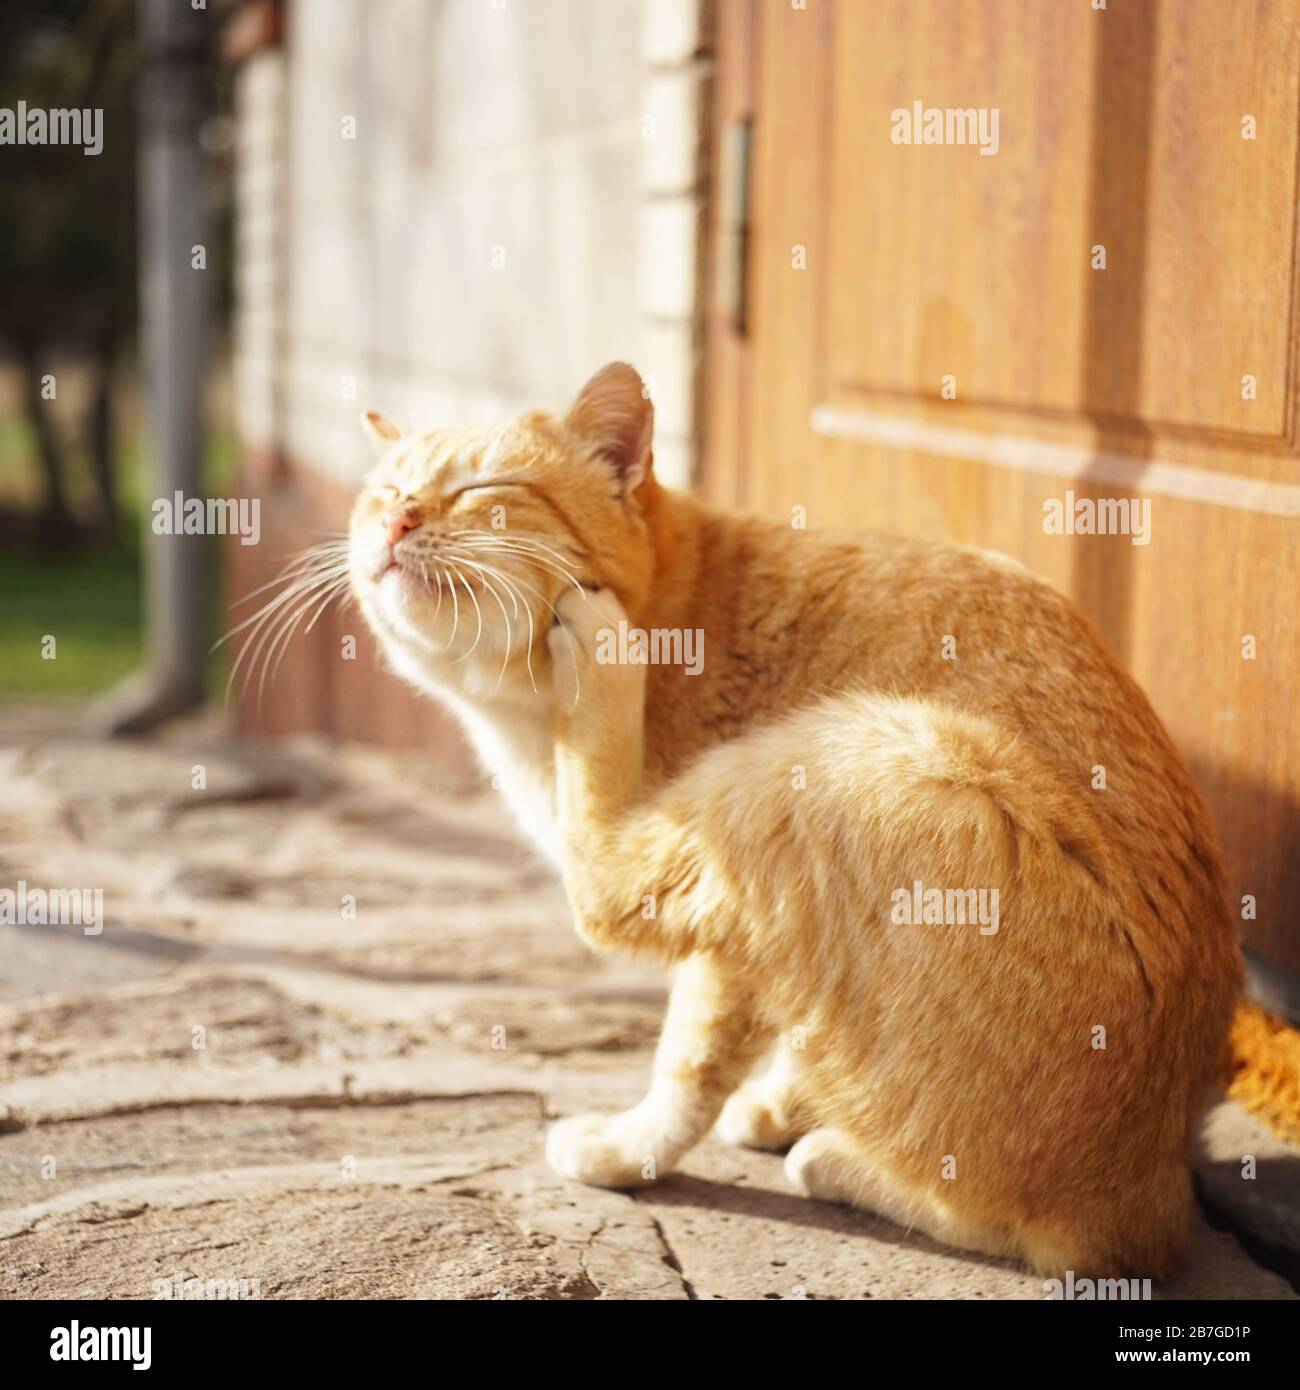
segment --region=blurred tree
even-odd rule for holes
[[[65,449],[42,384],[54,351],[83,354],[92,376],[84,434],[101,528],[117,527],[113,453],[113,373],[122,340],[133,333],[136,313],[134,85],[137,73],[132,0],[8,0],[0,10],[0,107],[102,109],[103,149],[96,157],[65,145],[6,145],[0,151],[0,338],[22,372],[24,407],[36,445],[43,482],[41,536],[53,540],[75,532],[77,525],[68,501]]]

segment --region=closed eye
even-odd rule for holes
[[[448,495],[448,501],[453,501],[463,493],[475,490],[510,487],[527,487],[529,484],[516,480],[495,478],[486,480],[461,484],[451,491]]]

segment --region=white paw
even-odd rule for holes
[[[716,1126],[716,1132],[724,1142],[749,1148],[772,1151],[784,1149],[794,1142],[798,1135],[785,1119],[758,1090],[742,1087],[730,1096],[724,1106]]]
[[[606,587],[576,589],[568,586],[556,601],[555,614],[558,621],[550,632],[551,651],[568,650],[561,628],[566,630],[582,653],[592,656],[597,645],[597,638],[602,629],[611,628],[617,631],[620,621],[626,621],[627,615],[613,589]]]
[[[846,1189],[842,1142],[833,1131],[815,1130],[798,1141],[787,1155],[784,1166],[787,1178],[800,1194],[807,1197],[834,1202],[847,1202],[853,1199]]]
[[[619,1132],[619,1115],[585,1114],[556,1121],[547,1133],[546,1156],[551,1167],[562,1176],[591,1185],[618,1188],[643,1186],[656,1180],[658,1164],[655,1155]]]
[[[620,623],[627,623],[626,613],[612,588],[568,590],[555,602],[556,619],[547,636],[558,708],[571,711],[585,699],[600,698],[618,686],[620,702],[631,693],[623,688],[644,684],[644,667],[618,662]]]

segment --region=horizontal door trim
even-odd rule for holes
[[[816,435],[951,458],[962,458],[1034,474],[1073,480],[1105,481],[1129,491],[1181,498],[1244,511],[1294,519],[1300,516],[1300,485],[1258,479],[1028,437],[932,424],[907,416],[847,409],[821,404],[813,410],[809,424]]]

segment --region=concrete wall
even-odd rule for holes
[[[610,358],[628,358],[650,376],[660,419],[658,463],[666,478],[687,481],[694,457],[697,342],[699,136],[706,35],[700,0],[294,0],[287,6],[284,43],[247,59],[236,80],[240,137],[238,303],[235,376],[241,434],[248,448],[273,450],[345,483],[355,480],[368,458],[355,422],[360,408],[373,405],[412,427],[487,420],[531,406],[562,407],[592,371]]]

